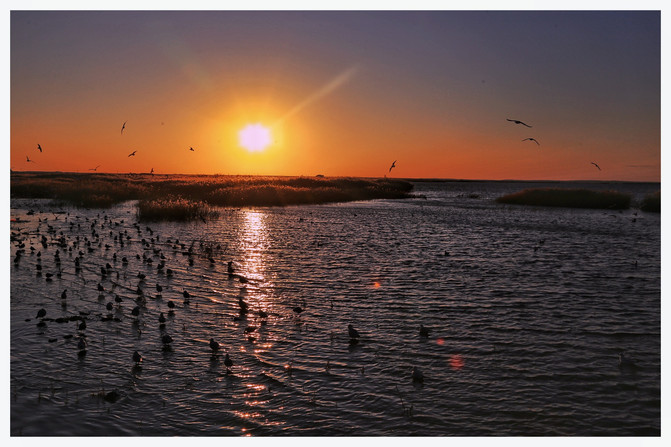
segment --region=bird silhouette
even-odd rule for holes
[[[423,338],[429,337],[430,333],[430,329],[425,327],[421,324],[420,325],[419,333],[420,337],[425,337]]]
[[[392,164],[389,169],[389,172],[391,172],[391,171],[395,166],[395,164],[397,160],[395,160]]]
[[[349,324],[348,327],[348,332],[350,339],[356,339],[360,338],[360,335],[356,329],[355,330],[352,324]]]
[[[521,141],[527,141],[527,140],[535,142],[539,147],[540,145],[540,144],[536,139],[532,138],[526,138]]]
[[[150,173],[152,176],[154,172],[154,168],[152,166]]]
[[[226,353],[224,361],[224,365],[225,365],[227,369],[227,373],[231,372],[230,371],[230,369],[233,365],[233,363],[231,359],[230,358],[228,353]]]
[[[122,126],[121,130],[121,134],[122,134],[124,129],[125,129],[125,124],[126,126],[127,121],[125,121]]]
[[[134,351],[133,355],[132,356],[133,361],[137,364],[139,364],[143,359],[141,355],[138,351]]]
[[[137,151],[133,151],[132,153],[128,155],[128,157],[135,156],[135,155]]]
[[[530,128],[532,127],[521,121],[512,119],[507,119],[507,121],[514,122],[516,124],[520,124]]]
[[[194,152],[196,151],[192,148],[194,147],[190,147],[189,149],[190,151],[194,151]]]
[[[37,144],[37,146],[38,150],[42,153],[43,151],[40,144]]]
[[[99,165],[94,168],[89,168],[89,170],[93,171],[97,171],[97,169],[102,165]]]
[[[29,160],[31,159],[27,156],[26,155],[27,162],[35,162],[33,160]]]
[[[212,338],[210,338],[209,345],[212,351],[215,352],[219,350],[221,345]]]
[[[594,163],[596,162],[591,162],[591,164],[592,164],[596,167],[597,167],[600,172],[601,170],[601,169],[598,164]]]

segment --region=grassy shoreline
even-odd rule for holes
[[[163,219],[178,220],[201,219],[209,215],[208,207],[223,206],[241,207],[246,206],[282,206],[306,204],[318,204],[377,199],[401,199],[411,197],[412,184],[406,181],[391,179],[372,179],[341,177],[281,177],[257,176],[183,175],[148,175],[69,173],[20,173],[12,172],[10,178],[10,198],[45,198],[82,208],[106,208],[128,200],[139,200],[139,215],[144,219],[159,220]]]

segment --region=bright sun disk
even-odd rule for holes
[[[263,150],[272,143],[271,132],[268,128],[259,123],[252,124],[249,124],[242,129],[239,133],[239,144],[250,152],[255,152]]]

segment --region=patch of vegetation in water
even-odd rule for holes
[[[614,191],[597,191],[585,189],[541,188],[533,188],[500,197],[495,200],[499,203],[536,206],[566,207],[577,208],[608,209],[629,209],[631,202],[631,196],[627,194]]]
[[[641,211],[652,212],[661,212],[661,190],[656,192],[648,195],[643,199],[641,206]]]

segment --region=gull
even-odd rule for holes
[[[392,164],[389,169],[389,172],[391,172],[391,171],[395,166],[395,164],[397,160],[395,160]]]
[[[527,141],[527,140],[535,142],[538,146],[540,146],[539,142],[536,139],[532,138],[526,138],[521,141]]]
[[[190,151],[194,151],[195,153],[195,151],[191,146],[189,149]]]
[[[154,172],[154,170],[152,166],[150,173],[152,176]]]
[[[132,153],[128,155],[128,157],[135,156],[135,155],[137,151],[133,151]]]
[[[121,134],[122,134],[124,129],[127,122],[128,121],[125,121],[122,126],[121,130]]]
[[[430,329],[425,327],[421,324],[420,325],[419,333],[420,337],[429,337],[430,333]]]
[[[511,119],[507,119],[507,121],[514,122],[516,124],[521,124],[527,127],[531,128],[533,126],[530,126],[523,122],[518,120]]]
[[[32,160],[30,160],[28,156],[26,156],[27,162],[35,162]]]
[[[221,345],[212,338],[210,338],[209,345],[212,351],[215,352],[219,350]]]
[[[166,319],[163,312],[161,312],[159,316],[158,320],[160,324],[164,324],[166,321]]]
[[[40,152],[43,152],[40,144],[37,144],[37,146]]]
[[[99,165],[94,168],[89,168],[89,170],[93,171],[97,171],[97,169],[102,165]]]
[[[601,170],[601,169],[598,164],[594,163],[596,162],[591,162],[591,164],[592,164],[600,170]]]
[[[41,308],[38,312],[36,318],[41,318],[45,317],[46,313],[46,310],[43,308]]]
[[[352,324],[349,324],[348,327],[348,333],[350,338],[352,339],[356,339],[360,338],[360,335],[356,329],[355,330]]]
[[[139,364],[143,359],[140,353],[136,350],[133,354],[132,357],[133,361],[137,364]]]

